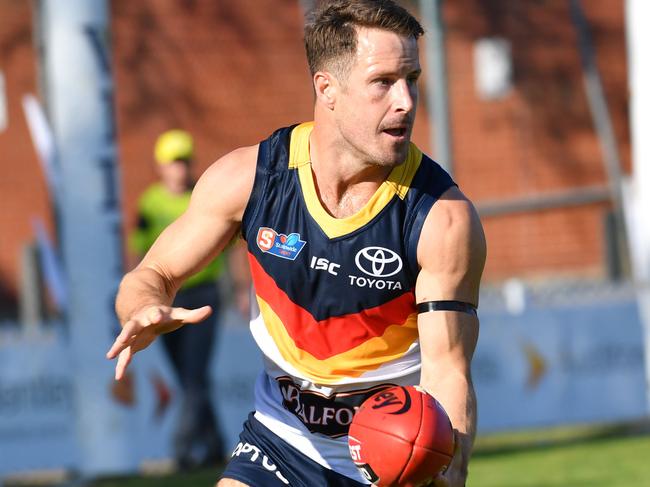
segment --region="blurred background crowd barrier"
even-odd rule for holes
[[[136,471],[144,462],[169,458],[173,419],[178,412],[177,385],[158,347],[137,356],[132,383],[118,386],[112,381],[113,365],[103,357],[118,327],[112,308],[116,287],[126,267],[124,237],[134,228],[137,196],[154,178],[151,150],[158,133],[180,126],[194,133],[198,173],[230,149],[256,143],[276,128],[312,118],[312,91],[302,47],[303,13],[315,4],[307,0],[140,0],[0,0],[0,330],[0,475],[25,470],[63,468],[88,476]],[[650,340],[650,137],[650,62],[640,46],[650,45],[650,5],[642,0],[519,0],[405,0],[400,2],[420,17],[429,34],[419,43],[424,71],[414,141],[446,167],[479,209],[488,239],[488,259],[480,305],[481,337],[474,361],[474,375],[480,403],[479,430],[485,432],[576,423],[625,421],[648,417],[648,344]],[[252,407],[252,385],[261,363],[243,320],[229,304],[212,364],[215,400],[229,445],[234,444],[243,419]],[[233,295],[227,275],[220,285],[227,304]]]

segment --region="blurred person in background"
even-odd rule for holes
[[[215,312],[204,321],[201,326],[183,328],[162,337],[163,348],[170,361],[182,391],[182,402],[180,416],[174,435],[173,449],[178,468],[184,470],[199,466],[221,462],[224,458],[223,438],[211,399],[209,370],[222,305],[217,281],[223,273],[225,265],[223,255],[208,262],[204,268],[187,278],[175,297],[174,306],[190,309],[210,305]],[[160,135],[155,144],[154,155],[159,181],[152,184],[143,192],[138,201],[137,227],[129,238],[130,250],[140,259],[144,256],[163,230],[185,212],[189,204],[194,184],[191,173],[192,162],[194,157],[194,144],[192,136],[186,131],[176,129],[167,131]],[[246,299],[248,293],[245,280],[237,288],[236,296],[240,310],[247,306]],[[241,269],[235,269],[235,278],[241,275]]]
[[[122,279],[115,306],[124,329],[106,355],[117,359],[116,379],[121,379],[134,354],[150,345],[157,336],[204,320],[211,312],[209,307],[187,309],[173,306],[174,295],[185,279],[220,253],[237,234],[246,239],[257,304],[250,328],[264,358],[264,368],[255,384],[255,410],[244,424],[239,443],[218,483],[220,487],[250,486],[359,487],[372,483],[372,476],[357,469],[348,450],[347,433],[354,411],[368,396],[391,385],[419,385],[442,403],[455,428],[457,449],[449,469],[429,481],[437,487],[464,487],[476,429],[476,400],[470,370],[479,328],[477,311],[480,281],[486,257],[486,244],[478,214],[448,174],[410,142],[417,104],[420,67],[417,41],[424,31],[416,19],[392,0],[332,0],[320,4],[305,26],[305,42],[314,91],[314,121],[281,128],[259,144],[233,150],[207,169],[196,185],[188,211],[163,232],[141,264]]]

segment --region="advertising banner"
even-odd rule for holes
[[[0,473],[34,470],[68,468],[75,467],[79,462],[78,442],[76,436],[76,408],[75,387],[70,371],[69,351],[58,335],[52,333],[28,337],[24,337],[14,334],[3,333],[0,337],[0,453]]]
[[[641,325],[636,300],[629,299],[583,305],[565,305],[539,308],[532,305],[518,315],[502,312],[481,311],[481,334],[473,365],[473,374],[480,407],[479,430],[483,432],[517,428],[526,428],[573,423],[604,422],[637,419],[646,414],[644,366],[644,349]]]
[[[479,433],[579,423],[605,423],[637,419],[646,415],[642,329],[635,299],[625,298],[594,303],[537,307],[529,306],[516,315],[504,310],[490,311],[487,304],[481,312],[481,334],[473,366],[473,374],[479,402]],[[78,372],[70,357],[70,345],[65,336],[53,335],[0,339],[0,452],[0,474],[33,469],[60,468],[83,469],[85,441],[78,441],[79,395],[95,394],[74,378]],[[92,360],[82,373],[97,378],[97,388],[110,399],[112,409],[132,416],[131,427],[125,436],[129,444],[130,462],[139,467],[148,462],[168,461],[171,457],[172,434],[180,412],[180,392],[171,367],[157,342],[148,349],[138,354],[131,367],[131,382],[117,384],[104,379],[103,364],[99,370]],[[227,448],[235,447],[243,421],[254,407],[253,386],[262,368],[262,360],[249,331],[233,309],[225,314],[217,341],[211,369],[215,413],[224,433]],[[98,428],[111,428],[110,416],[98,417]],[[105,444],[104,452],[107,456],[117,455],[114,445]],[[126,463],[123,468],[125,473],[134,469]]]

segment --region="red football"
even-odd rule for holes
[[[367,479],[379,487],[391,486],[414,487],[444,471],[451,461],[454,451],[454,436],[451,423],[443,407],[430,395],[413,386],[396,386],[384,390],[368,398],[361,406],[354,417],[349,431],[348,444],[353,461]]]

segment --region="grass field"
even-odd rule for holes
[[[469,487],[650,487],[650,423],[610,427],[579,427],[530,431],[479,437],[470,469]],[[213,487],[219,471],[211,470],[182,474],[105,479],[92,482],[91,487]],[[6,483],[4,487],[14,487],[12,483]],[[26,486],[30,484],[21,483],[16,485]]]
[[[530,444],[526,446],[491,450],[478,450],[471,464],[471,475],[467,487],[650,487],[650,435],[584,439],[562,443]]]

